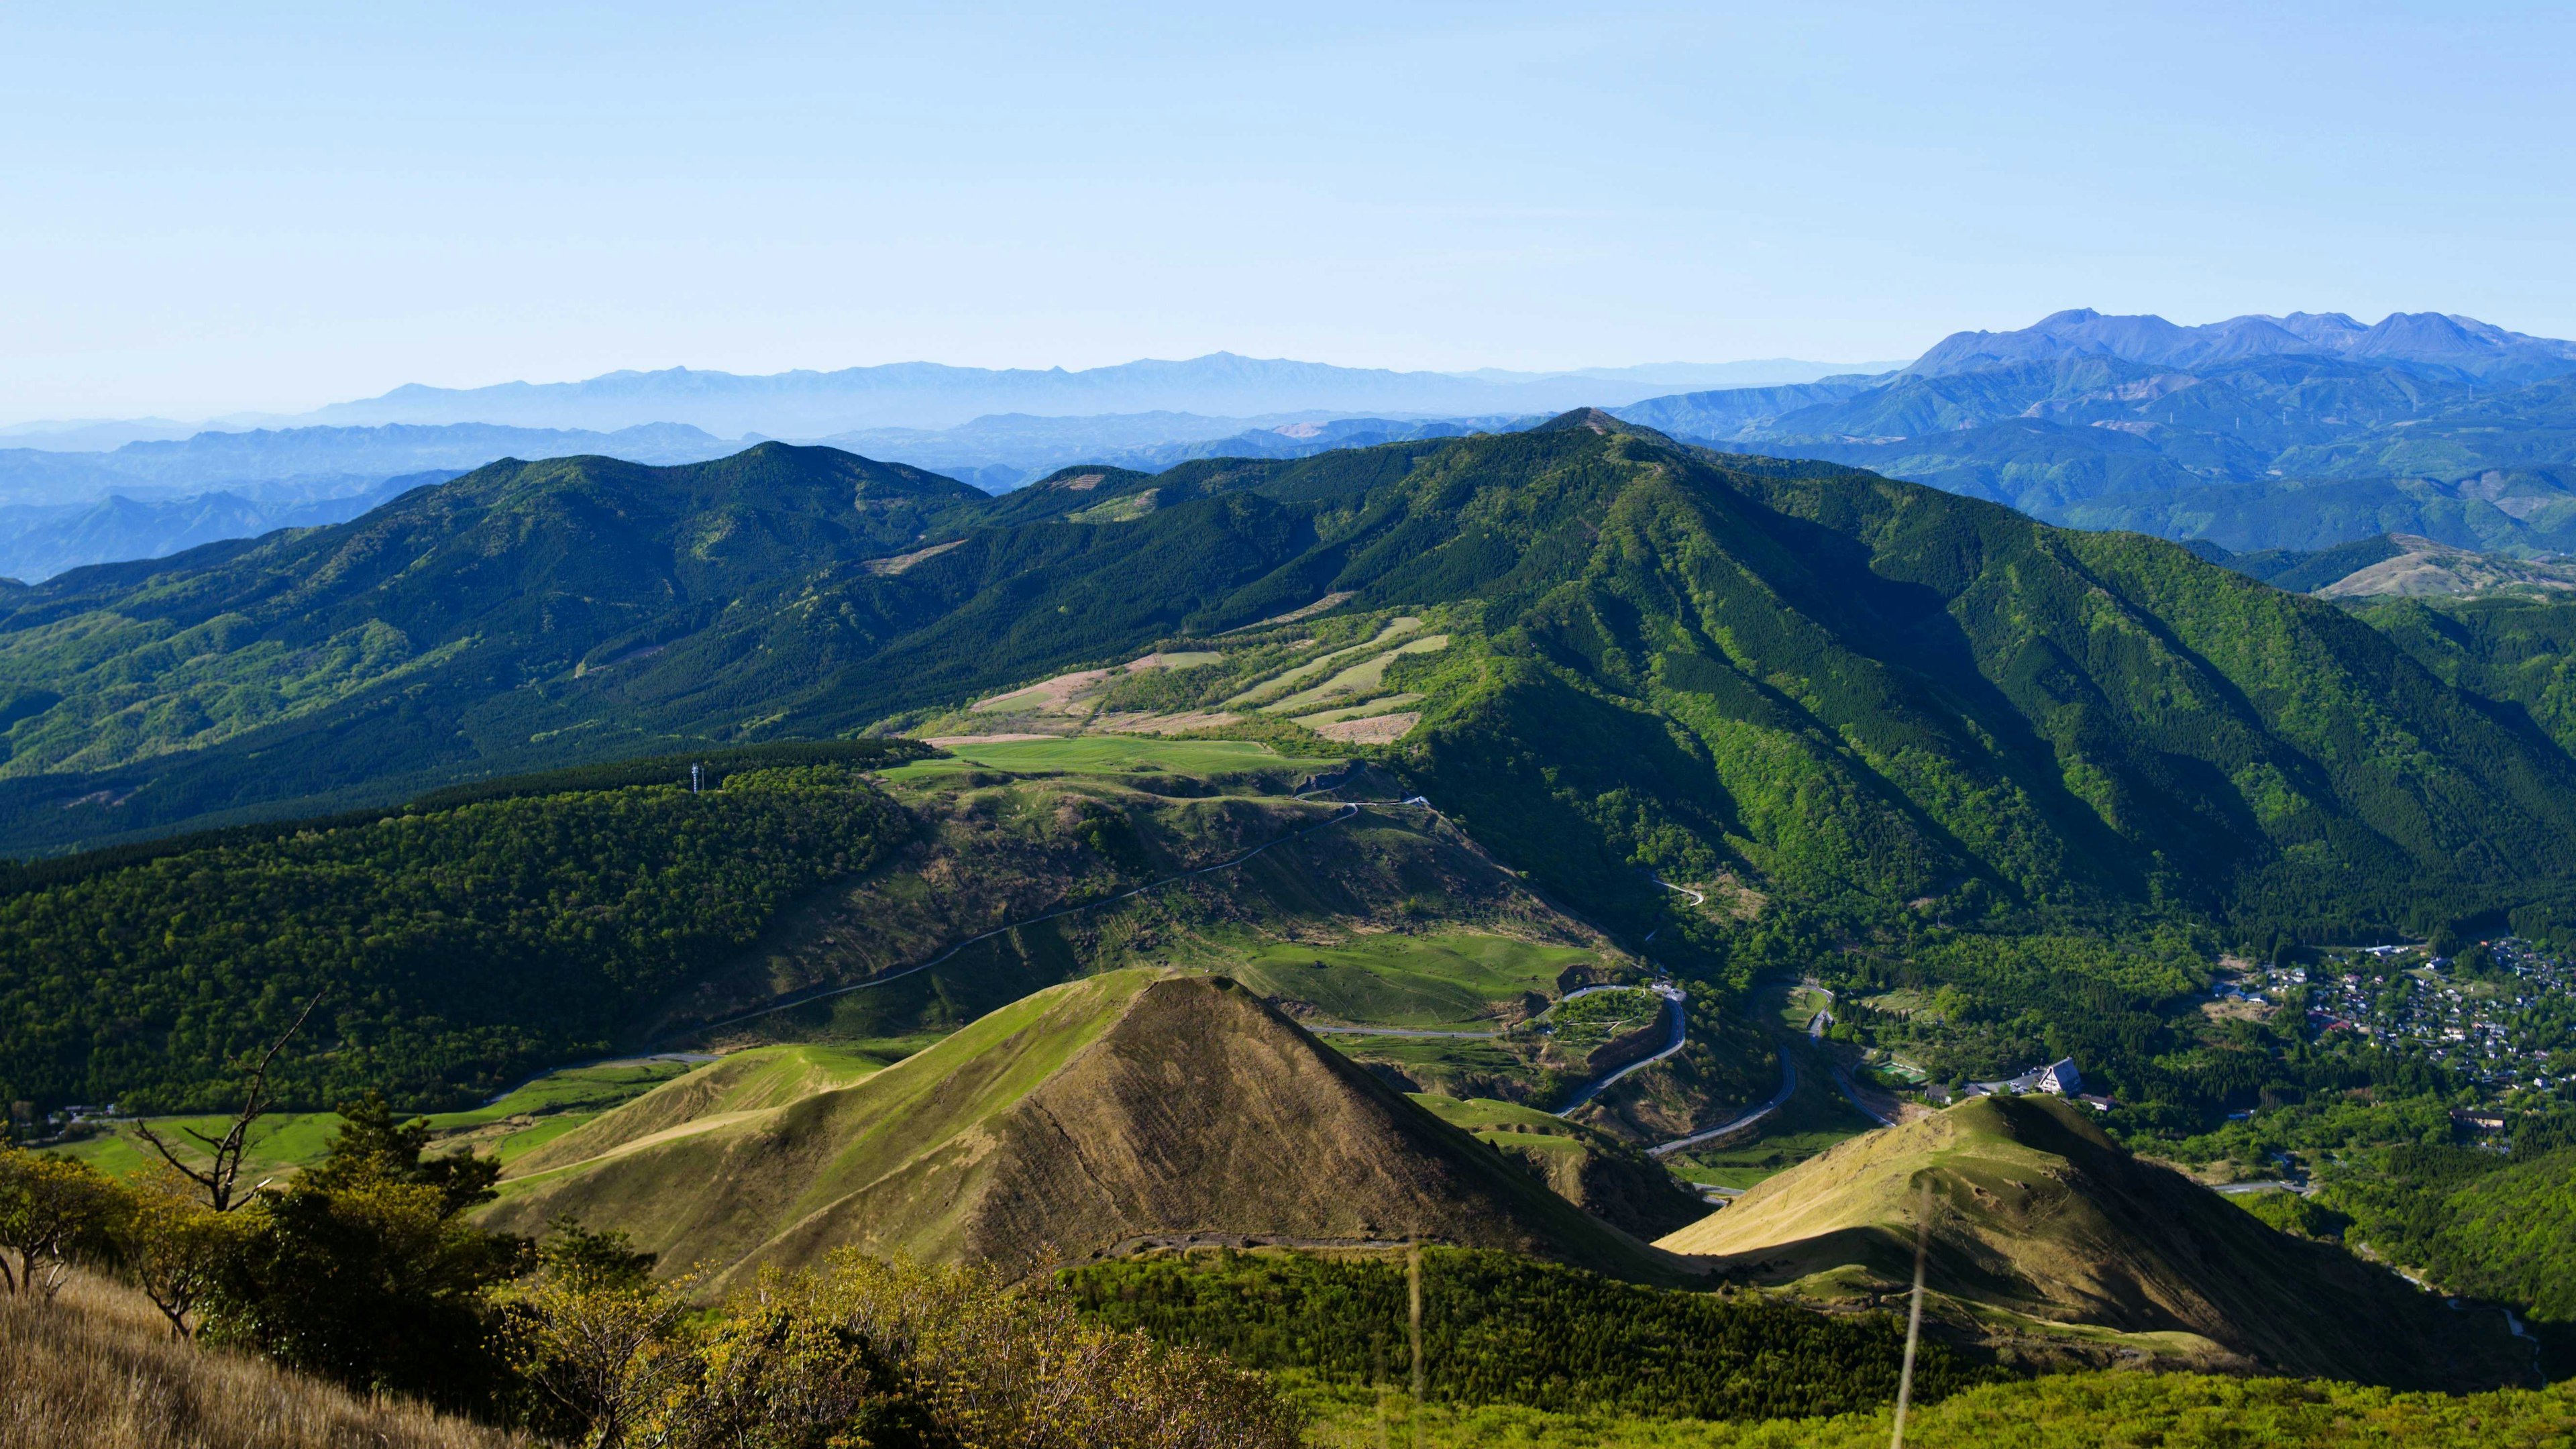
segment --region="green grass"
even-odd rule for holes
[[[1804,986],[1787,988],[1776,1018],[1784,1028],[1804,1035],[1817,1011],[1830,1009],[1832,998],[1822,991]]]
[[[1388,713],[1421,702],[1424,695],[1407,692],[1383,696],[1364,704],[1340,707],[1295,717],[1294,722],[1307,727]]]
[[[636,1059],[569,1068],[524,1084],[490,1105],[465,1111],[427,1115],[426,1119],[435,1133],[455,1133],[531,1115],[543,1119],[536,1126],[505,1136],[494,1146],[505,1162],[530,1149],[691,1070],[695,1063],[664,1059]],[[262,1118],[251,1130],[244,1171],[251,1176],[300,1168],[321,1158],[341,1122],[337,1112],[280,1113]],[[126,1177],[159,1161],[150,1149],[121,1131],[111,1136],[88,1139],[62,1149],[64,1154],[88,1162],[111,1175]],[[194,1146],[187,1129],[219,1137],[229,1126],[229,1118],[209,1115],[145,1118],[164,1139],[184,1148]]]
[[[1445,1121],[1491,1143],[1516,1150],[1581,1155],[1591,1150],[1584,1141],[1586,1130],[1537,1108],[1486,1098],[1457,1099],[1440,1093],[1413,1093],[1411,1099]]]
[[[2278,1449],[2444,1449],[2472,1443],[2522,1449],[2561,1443],[2576,1412],[2576,1388],[2512,1389],[2469,1396],[2394,1392],[2338,1382],[2112,1371],[2057,1375],[1971,1389],[1932,1405],[1916,1404],[1908,1420],[1907,1442],[1931,1449],[2096,1449],[2104,1445],[2215,1449],[2260,1445]],[[1391,1444],[1420,1449],[1877,1449],[1890,1441],[1890,1410],[1748,1422],[1634,1417],[1610,1410],[1553,1411],[1509,1404],[1412,1406],[1399,1360],[1384,1391],[1309,1374],[1284,1375],[1291,1398],[1315,1416],[1306,1441],[1318,1449],[1380,1449]]]
[[[1529,1070],[1523,1062],[1493,1042],[1471,1039],[1409,1038],[1335,1034],[1321,1038],[1327,1044],[1358,1060],[1379,1060],[1401,1067],[1442,1067],[1497,1075],[1526,1076]]]
[[[1223,702],[1225,707],[1232,708],[1312,678],[1338,663],[1375,648],[1401,634],[1420,627],[1422,620],[1411,616],[1400,616],[1391,620],[1370,640],[1335,647],[1322,654],[1276,674],[1255,680]]]
[[[540,1147],[594,1119],[600,1113],[585,1111],[570,1111],[549,1116],[534,1126],[508,1135],[495,1144],[493,1153],[505,1166],[531,1150]]]
[[[1380,935],[1337,947],[1284,943],[1265,946],[1226,968],[1230,974],[1269,997],[1312,1003],[1326,1020],[1341,1023],[1425,1029],[1469,1030],[1493,1027],[1495,1009],[1531,993],[1554,997],[1556,980],[1570,966],[1600,960],[1597,952],[1472,933],[1416,936]]]
[[[700,1063],[670,1058],[643,1058],[572,1067],[549,1073],[517,1088],[487,1106],[466,1111],[431,1115],[428,1119],[433,1129],[444,1131],[504,1120],[517,1115],[544,1115],[572,1111],[596,1113],[612,1109],[659,1084],[686,1074]]]
[[[253,1124],[243,1161],[245,1175],[254,1179],[264,1174],[298,1167],[320,1158],[341,1121],[335,1112],[273,1114]],[[151,1150],[122,1130],[112,1135],[83,1140],[59,1149],[60,1154],[90,1163],[111,1176],[129,1176],[159,1162]],[[145,1119],[153,1130],[182,1151],[183,1160],[202,1160],[203,1153],[190,1153],[196,1141],[184,1134],[190,1129],[218,1137],[230,1127],[229,1118],[214,1116],[183,1116]]]
[[[1332,699],[1371,692],[1381,688],[1386,670],[1400,656],[1438,652],[1450,643],[1450,635],[1436,634],[1413,640],[1340,671],[1322,684],[1260,707],[1266,713],[1284,713],[1313,706]]]
[[[1625,1034],[1654,1024],[1662,1014],[1662,999],[1649,990],[1635,988],[1593,993],[1557,1006],[1548,1016],[1552,1038],[1560,1051],[1577,1058]]]
[[[947,747],[953,758],[922,760],[885,773],[891,781],[923,781],[976,769],[1018,773],[1122,774],[1152,771],[1215,776],[1261,771],[1325,770],[1342,762],[1334,759],[1283,756],[1263,744],[1224,740],[1169,740],[1124,736],[1085,736],[1054,740],[963,743]]]

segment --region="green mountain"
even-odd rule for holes
[[[1479,839],[1569,890],[1646,898],[1635,865],[1712,875],[1727,868],[1805,897],[2106,909],[2177,899],[2232,916],[2388,917],[2429,896],[2459,914],[2532,896],[2563,870],[2576,769],[2553,744],[2441,686],[2370,630],[2138,538],[2061,533],[1994,507],[1841,469],[1704,455],[1594,414],[1526,434],[1406,443],[1279,462],[1207,461],[1153,477],[1090,469],[1001,499],[841,455],[769,445],[720,463],[659,470],[585,461],[494,468],[352,524],[172,568],[43,586],[0,621],[14,698],[0,816],[22,846],[525,761],[680,741],[839,733],[1186,636],[1204,638],[1337,594],[1343,611],[1448,606],[1461,646],[1398,667],[1427,699],[1403,755]]]
[[[1872,981],[1944,980],[1975,992],[1986,1053],[2078,1052],[2126,1097],[2197,1117],[2258,1090],[2275,1044],[2203,1042],[2187,1017],[2220,941],[2311,940],[2507,913],[2541,928],[2568,917],[2576,783],[2542,655],[2507,679],[2443,631],[2385,630],[2139,536],[2068,533],[1994,505],[1830,466],[1711,454],[1589,412],[1525,433],[1403,443],[1292,460],[1207,460],[1153,476],[1080,468],[1000,499],[827,451],[764,447],[719,463],[655,470],[592,461],[500,466],[339,528],[14,593],[0,641],[16,703],[0,816],[19,847],[330,802],[360,807],[505,765],[880,729],[960,734],[1210,728],[1277,742],[1276,763],[1364,755],[1529,885],[1694,979],[1689,1050],[1625,1085],[1607,1116],[1669,1135],[1768,1092],[1763,1041],[1726,1006],[1759,970],[1801,969],[1837,948]],[[780,991],[852,981],[889,941],[949,941],[1146,869],[1103,821],[1146,819],[1142,775],[1125,796],[1029,804],[1085,840],[1079,870],[1031,869],[966,916],[887,933],[891,896],[808,908],[834,868],[782,877],[810,945],[702,958],[649,980],[750,1009]],[[1125,957],[1085,943],[945,977],[965,993],[880,1022],[900,1037]],[[1468,1065],[1390,1044],[1369,1059],[1462,1096],[1546,1095],[1503,1041]],[[44,895],[86,962],[115,907],[104,882],[81,905]],[[125,956],[109,979],[160,982],[186,963],[167,946]],[[519,1049],[428,1053],[420,1083],[471,1063],[524,1060]],[[89,1048],[65,1044],[55,1091],[80,1090]],[[10,980],[88,980],[47,955]],[[1161,923],[1120,915],[1117,940],[1166,940]],[[1200,936],[1191,960],[1220,967],[1227,947]],[[1370,884],[1371,913],[1409,893]]]
[[[2419,535],[2459,548],[2499,552],[2556,553],[2576,546],[2576,473],[2554,466],[2546,469],[2484,470],[2448,484],[2424,478],[2335,480],[2296,477],[2257,483],[2183,487],[2161,492],[2122,492],[2084,499],[2047,512],[2051,521],[2083,529],[2120,529],[2217,544],[2245,552],[2322,550],[2384,534]]]
[[[2567,549],[2576,521],[2576,381],[2562,343],[2501,370],[2476,364],[2469,353],[2273,350],[2281,335],[2251,353],[2218,348],[2174,358],[2151,348],[1964,347],[1865,385],[1679,395],[1618,407],[1617,415],[1697,442],[1772,455],[1834,461],[2013,505],[2055,523],[2214,539],[2232,549],[2321,548],[2382,532],[2424,534],[2456,547]]]
[[[759,1264],[807,1264],[844,1245],[935,1260],[978,1259],[1031,1268],[1177,1240],[1365,1245],[1422,1239],[1550,1256],[1627,1275],[1673,1276],[1679,1267],[1571,1206],[1491,1146],[1441,1121],[1226,980],[1127,969],[1048,989],[988,1015],[915,1056],[853,1082],[778,1101],[729,1078],[751,1069],[734,1058],[667,1085],[518,1159],[487,1222],[528,1231],[563,1213],[628,1232],[671,1265],[700,1264],[722,1284]]]
[[[980,494],[948,479],[839,454],[766,445],[718,462],[660,469],[596,458],[495,464],[447,486],[415,491],[347,525],[208,546],[164,561],[85,568],[0,598],[0,828],[17,845],[39,846],[265,813],[292,799],[308,810],[383,803],[464,778],[704,743],[709,713],[757,717],[785,700],[758,694],[781,664],[767,633],[799,614],[812,580],[897,551]],[[733,678],[747,692],[692,705],[687,688],[626,688],[647,661],[702,685]]]
[[[1660,1240],[1671,1251],[1720,1256],[1735,1267],[1814,1297],[1874,1301],[1902,1288],[1913,1268],[1915,1230],[1928,1192],[1931,1220],[1927,1286],[1963,1307],[1957,1315],[1998,1342],[2033,1357],[2140,1354],[2173,1361],[2426,1387],[2492,1386],[2520,1381],[2531,1359],[2497,1314],[2459,1315],[2395,1275],[2329,1246],[2282,1234],[2175,1171],[2130,1157],[2068,1102],[1987,1096],[1905,1126],[1852,1140],[1766,1181],[1717,1214]]]

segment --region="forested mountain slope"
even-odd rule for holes
[[[2247,924],[2390,921],[2431,909],[2461,915],[2549,896],[2576,853],[2576,761],[2522,717],[2445,684],[2365,624],[2146,539],[2060,532],[1998,507],[1835,467],[1705,454],[1592,413],[1532,433],[1412,442],[1283,461],[1206,460],[1157,476],[1076,470],[1003,499],[839,454],[765,446],[721,463],[657,470],[587,461],[494,468],[334,530],[158,570],[88,570],[12,598],[0,644],[14,699],[1,816],[21,845],[408,776],[671,740],[841,733],[1180,638],[1204,638],[1339,594],[1341,609],[1440,608],[1458,642],[1388,673],[1427,698],[1396,756],[1485,843],[1584,899],[1651,898],[1637,865],[1706,878],[1730,869],[1808,901],[1925,902],[1955,920],[1992,910],[2129,911],[2174,904]]]

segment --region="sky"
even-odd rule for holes
[[[2558,72],[2576,46],[2576,7],[2557,5],[1977,5],[1297,4],[546,5],[7,5],[0,24],[0,420],[295,411],[416,381],[457,387],[679,365],[750,373],[905,361],[1077,367],[1218,351],[1394,368],[1548,368],[1783,357],[1852,362],[1909,358],[1959,328],[2010,329],[2067,306],[2202,322],[2246,312],[2445,310],[2544,335],[2575,336],[2576,92]]]

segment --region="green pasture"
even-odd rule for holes
[[[1556,978],[1569,966],[1599,960],[1597,952],[1474,933],[1445,933],[1429,935],[1379,935],[1329,947],[1284,942],[1263,946],[1221,968],[1269,998],[1310,1002],[1325,1019],[1337,1023],[1438,1030],[1492,1028],[1497,1008],[1531,993],[1554,998]]]
[[[502,1138],[495,1148],[504,1161],[693,1069],[695,1062],[653,1058],[607,1062],[570,1068],[535,1079],[482,1108],[426,1116],[435,1134],[449,1134],[529,1116],[541,1119],[531,1127]],[[249,1178],[302,1167],[322,1157],[342,1121],[336,1112],[273,1113],[254,1122],[245,1142],[244,1173]],[[132,1175],[159,1160],[126,1130],[70,1144],[58,1151],[117,1176]],[[150,1127],[190,1159],[206,1156],[194,1132],[218,1138],[231,1126],[229,1117],[208,1115],[144,1119]]]
[[[1385,671],[1394,660],[1403,655],[1436,652],[1449,644],[1449,635],[1439,634],[1410,641],[1343,669],[1321,684],[1261,706],[1267,713],[1287,713],[1309,708],[1331,700],[1372,692],[1382,687]]]

